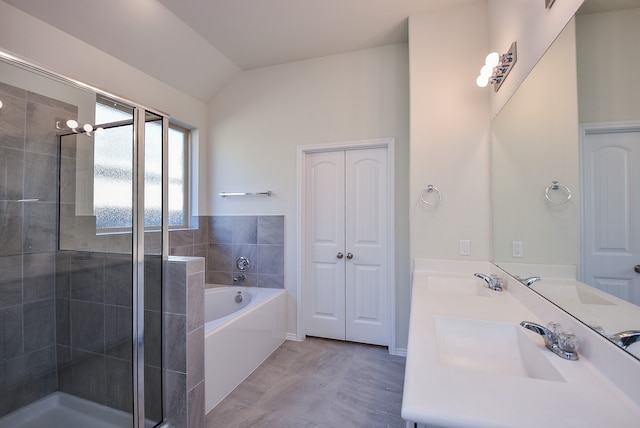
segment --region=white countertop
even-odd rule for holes
[[[542,337],[523,328],[526,336],[539,350],[544,359],[561,375],[560,379],[546,380],[463,367],[443,362],[439,354],[434,318],[451,318],[495,322],[517,325],[525,319],[545,326],[549,320],[541,320],[508,291],[496,292],[486,289],[482,296],[442,292],[443,288],[460,280],[468,283],[471,273],[440,273],[418,269],[414,274],[408,348],[402,409],[403,420],[444,427],[538,427],[546,426],[581,427],[640,427],[640,407],[597,370],[587,358],[581,358],[577,361],[564,360],[546,349]],[[476,263],[469,267],[474,270],[481,266]],[[485,282],[477,279],[480,288]]]

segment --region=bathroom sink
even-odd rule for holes
[[[565,382],[564,378],[546,358],[542,353],[549,351],[535,343],[519,325],[505,323],[457,318],[441,317],[433,317],[439,361],[444,365],[483,372],[560,382]]]
[[[430,292],[440,294],[463,295],[470,296],[489,297],[495,292],[489,289],[485,284],[485,282],[472,276],[468,278],[459,276],[430,276],[427,283],[427,290]]]

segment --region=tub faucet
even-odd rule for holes
[[[626,350],[632,344],[640,341],[640,330],[629,330],[617,333],[608,337],[613,342],[617,345]]]
[[[245,276],[244,274],[240,274],[232,279],[234,283],[243,281],[245,280]]]
[[[495,291],[502,291],[503,287],[502,286],[503,282],[502,278],[498,277],[497,275],[493,274],[490,276],[480,273],[475,273],[474,276],[484,280],[487,284],[489,288]]]
[[[574,335],[567,332],[559,332],[560,325],[556,323],[550,323],[553,327],[553,329],[548,328],[532,322],[527,321],[522,321],[520,325],[525,328],[539,334],[543,337],[546,347],[555,354],[565,359],[574,361],[579,359],[577,352],[578,345]]]

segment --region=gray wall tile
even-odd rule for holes
[[[58,212],[56,203],[40,202],[24,202],[23,247],[23,252],[30,252],[55,251],[57,244],[57,216]]]
[[[23,239],[22,235],[23,227],[23,203],[7,201],[0,201],[0,226],[0,242],[3,242],[0,246],[0,255],[13,255],[22,253],[23,245]]]
[[[71,318],[71,344],[74,349],[77,349],[99,353],[104,353],[104,330],[105,308],[103,304],[73,300],[70,302]]]
[[[110,407],[129,413],[133,413],[133,365],[131,361],[126,361],[114,358],[107,357],[105,360],[105,368],[108,375],[108,382],[106,383],[105,400],[105,404]]]
[[[18,200],[23,198],[24,157],[24,151],[11,149],[0,147],[0,200]]]
[[[249,244],[257,244],[257,216],[233,216],[233,222],[232,243],[236,244],[240,244],[244,243]]]
[[[123,360],[132,361],[132,344],[133,340],[132,331],[133,328],[132,309],[128,307],[105,305],[105,351],[106,355]]]
[[[284,216],[258,216],[258,244],[275,244],[284,245]]]
[[[233,216],[213,216],[209,218],[209,243],[232,243],[233,221]]]
[[[24,349],[25,353],[33,352],[47,346],[51,346],[55,345],[55,307],[54,298],[24,304],[23,309],[24,317],[23,321],[24,325]]]
[[[54,297],[55,291],[55,271],[56,259],[54,251],[45,253],[33,253],[24,255],[23,302],[29,302]]]
[[[3,333],[0,337],[0,361],[4,361],[15,357],[23,355],[23,315],[22,306],[19,305],[0,309],[0,323],[3,327]]]
[[[261,245],[258,249],[258,273],[263,274],[273,274],[280,275],[284,274],[284,246],[280,245]]]
[[[23,271],[22,266],[23,255],[15,255],[13,256],[0,256],[0,308],[21,304],[22,300],[23,283],[22,274]]]
[[[0,145],[6,147],[24,150],[25,140],[26,118],[26,93],[21,96],[13,96],[3,95],[3,102],[2,115],[0,115]],[[19,95],[14,93],[13,95]]]

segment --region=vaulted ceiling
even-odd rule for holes
[[[322,56],[407,41],[407,17],[436,9],[453,7],[476,0],[54,0],[3,0],[15,7],[101,50],[194,97],[206,102],[240,71]]]

